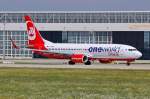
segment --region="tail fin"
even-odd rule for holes
[[[30,17],[31,16],[24,16],[26,23],[27,27],[28,41],[28,45],[30,48],[34,48],[39,49],[44,48],[44,40],[35,26],[33,22]]]

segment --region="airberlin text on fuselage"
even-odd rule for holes
[[[120,47],[91,47],[87,50],[90,52],[114,52],[118,53],[120,51]]]

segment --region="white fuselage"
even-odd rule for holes
[[[127,45],[117,44],[66,44],[62,43],[64,44],[59,44],[55,43],[51,44],[45,43],[45,47],[49,50],[48,51],[56,53],[65,54],[71,54],[69,55],[76,54],[83,54],[87,56],[88,57],[99,59],[99,58],[103,58],[120,59],[136,59],[142,56],[141,52],[140,52],[135,48],[131,46]]]

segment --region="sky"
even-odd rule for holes
[[[0,10],[3,11],[150,11],[150,0],[0,0]]]

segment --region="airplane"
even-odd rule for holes
[[[41,35],[37,28],[35,26],[31,18],[27,15],[28,16],[24,16],[24,18],[26,22],[27,31],[28,39],[27,49],[31,50],[36,54],[49,58],[62,59],[66,59],[70,60],[68,62],[69,65],[73,65],[77,63],[82,63],[86,65],[91,65],[93,60],[94,61],[97,60],[101,63],[110,63],[114,61],[126,61],[126,65],[131,65],[129,64],[142,56],[142,53],[139,51],[134,47],[128,45],[120,44],[82,44],[64,43],[54,43],[44,39]],[[13,40],[11,40],[12,42],[13,47],[17,49],[22,49],[17,46],[16,45]]]

